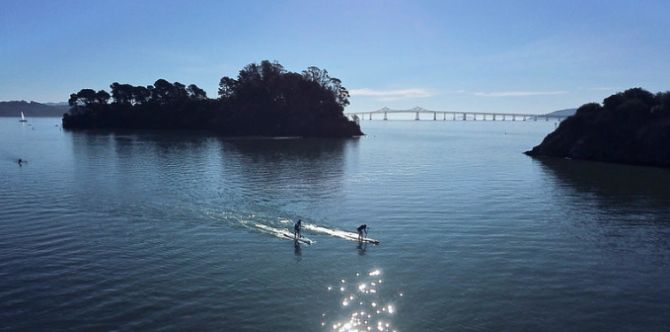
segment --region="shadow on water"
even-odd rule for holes
[[[167,132],[144,132],[140,133],[119,131],[87,131],[70,133],[73,153],[77,161],[78,174],[82,177],[94,178],[98,173],[106,172],[108,182],[114,180],[123,182],[132,178],[127,176],[134,174],[144,174],[144,180],[150,182],[155,179],[165,185],[169,183],[176,173],[181,173],[183,180],[183,175],[193,175],[207,165],[208,153],[211,148],[213,137],[201,133]]]
[[[216,161],[222,170],[227,172],[233,169],[252,180],[260,176],[266,179],[274,179],[282,183],[284,179],[293,182],[310,183],[333,178],[340,178],[344,173],[343,167],[346,157],[346,150],[358,147],[358,139],[238,139],[222,138],[204,133],[176,132],[152,132],[86,131],[70,133],[74,153],[84,160],[101,159],[105,162],[109,162],[109,157],[148,163],[161,168],[168,165],[218,166],[210,162]],[[213,155],[220,160],[210,160]]]
[[[348,139],[326,138],[303,138],[273,139],[271,138],[235,139],[221,138],[222,144],[226,147],[230,147],[250,157],[255,161],[269,161],[276,160],[280,158],[291,157],[314,160],[332,156],[335,154],[340,154],[345,147],[352,147],[358,144],[359,139],[355,138]]]
[[[543,172],[556,180],[557,188],[562,190],[565,195],[572,197],[592,196],[600,206],[604,208],[617,209],[637,206],[664,210],[670,205],[670,170],[660,168],[633,166],[553,158],[534,158],[540,165]]]
[[[193,220],[203,217],[201,211],[218,203],[215,188],[219,187],[217,165],[211,161],[218,161],[219,144],[217,138],[200,133],[171,132],[83,131],[66,133],[70,142],[74,162],[72,171],[75,178],[73,194],[79,197],[80,205],[85,210],[99,210],[113,215],[130,214],[134,217],[151,215],[160,220],[171,219]],[[107,204],[99,204],[102,200]]]
[[[305,194],[331,197],[341,192],[347,157],[356,151],[359,139],[221,139],[221,162],[228,165],[223,168],[228,172],[232,171],[241,175],[243,189],[251,189],[248,195],[258,199],[267,194],[266,199],[277,201],[277,195],[289,199]]]
[[[70,135],[75,152],[79,154],[88,154],[87,157],[94,156],[100,153],[109,154],[110,150],[114,152],[117,158],[128,158],[150,154],[159,163],[177,154],[181,158],[196,156],[206,147],[207,143],[214,138],[210,135],[202,133],[178,132],[136,132],[95,130],[97,131],[72,132]]]
[[[670,170],[659,168],[634,166],[552,158],[537,158],[536,160],[548,180],[549,195],[554,202],[552,206],[561,208],[554,213],[557,227],[577,240],[573,245],[588,248],[583,254],[584,259],[595,257],[592,250],[597,250],[599,262],[609,261],[619,268],[638,270],[641,261],[646,261],[649,266],[667,266],[668,258],[666,254],[670,248],[668,238],[670,227]]]
[[[203,217],[237,227],[255,230],[244,225],[248,221],[275,226],[279,218],[289,218],[309,210],[310,203],[324,199],[338,199],[345,195],[342,191],[348,158],[357,153],[358,139],[233,139],[198,133],[170,132],[128,132],[88,131],[69,133],[75,164],[77,195],[91,204],[104,199],[120,208],[133,206],[133,211],[159,210],[163,217],[190,219]],[[316,211],[310,217],[317,219],[333,213],[333,211]]]
[[[331,171],[338,171],[338,175],[343,172],[342,167],[345,157],[345,150],[357,147],[358,139],[232,139],[223,139],[221,143],[225,153],[227,152],[236,154],[244,165],[252,169],[259,167],[264,167],[267,174],[278,176],[294,174],[297,170],[292,167],[299,166],[302,175],[320,178],[324,170]]]
[[[361,242],[359,242],[356,247],[359,255],[363,256],[366,254],[367,248],[367,243]]]
[[[651,198],[666,199],[670,198],[670,170],[659,168],[612,164],[597,162],[551,158],[536,158],[544,170],[560,179],[578,191],[595,193],[607,197],[614,197],[628,195],[646,196]]]
[[[298,241],[294,241],[294,255],[296,256],[296,260],[299,261],[301,260],[302,253],[302,249],[301,245]]]

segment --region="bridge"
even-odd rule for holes
[[[345,113],[345,115],[357,122],[361,120],[380,120],[378,119],[386,120],[390,119],[389,115],[397,114],[414,115],[414,120],[421,120],[421,115],[426,115],[433,120],[470,121],[498,121],[496,120],[504,121],[508,120],[515,121],[536,121],[541,120],[548,121],[552,119],[557,121],[561,121],[569,116],[546,114],[505,113],[487,112],[446,111],[435,111],[426,109],[419,107],[415,107],[411,109],[401,110],[395,110],[385,107],[375,111],[365,112],[359,112]]]

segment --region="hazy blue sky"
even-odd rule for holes
[[[594,1],[360,1],[269,1],[26,1],[0,0],[0,100],[66,101],[70,93],[83,88],[106,89],[114,81],[146,86],[161,78],[186,84],[195,83],[214,97],[221,76],[235,76],[244,65],[266,59],[278,61],[291,71],[301,71],[312,64],[327,69],[332,76],[340,78],[352,94],[349,111],[375,110],[382,107],[409,108],[417,105],[436,110],[545,112],[596,101],[622,89],[639,86],[653,91],[670,90],[670,0]]]

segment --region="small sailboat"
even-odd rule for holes
[[[20,118],[19,122],[27,122],[27,120],[26,120],[23,112],[21,112],[21,120]]]

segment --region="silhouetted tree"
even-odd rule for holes
[[[132,98],[134,102],[134,104],[143,104],[149,102],[151,99],[153,87],[152,85],[146,86],[148,87],[140,86],[132,87]]]
[[[348,99],[350,95],[347,89],[342,86],[340,80],[336,78],[331,78],[328,74],[327,70],[323,69],[323,70],[315,66],[311,66],[306,69],[303,73],[303,75],[306,79],[317,83],[321,86],[327,89],[331,92],[338,102],[342,107],[346,107],[349,103]]]
[[[119,104],[132,104],[132,86],[128,84],[120,84],[117,82],[115,82],[110,85],[111,91],[111,95],[114,103]]]
[[[221,99],[227,99],[232,97],[235,92],[237,88],[237,80],[231,78],[226,76],[226,77],[221,78],[219,85],[218,94]]]
[[[575,115],[564,120],[555,131],[546,136],[542,143],[526,153],[530,155],[542,155],[632,164],[652,165],[670,167],[670,149],[666,148],[670,140],[670,92],[653,94],[641,88],[632,88],[604,98],[602,106],[596,103],[585,104],[578,109]]]
[[[223,77],[219,83],[219,100],[208,99],[205,91],[194,84],[187,86],[178,82],[171,83],[164,79],[158,79],[151,85],[145,87],[115,82],[110,85],[111,95],[106,92],[84,89],[70,97],[71,113],[63,117],[63,127],[68,128],[140,128],[173,129],[208,129],[227,135],[247,135],[344,136],[361,135],[360,127],[343,116],[343,109],[348,103],[349,94],[338,79],[330,77],[326,71],[312,66],[301,74],[286,71],[278,62],[265,61],[249,64],[239,71],[237,78]],[[110,96],[114,102],[108,104]]]
[[[78,93],[70,95],[68,102],[70,106],[83,106],[95,104],[97,101],[97,94],[95,90],[89,89],[81,89]]]
[[[599,111],[603,108],[600,104],[596,103],[588,103],[583,105],[577,109],[575,114],[579,116],[594,114]]]
[[[100,104],[107,104],[110,98],[110,94],[103,90],[99,90],[96,94],[96,96],[95,98],[97,103]]]
[[[152,91],[152,101],[159,103],[167,103],[169,100],[173,89],[173,85],[167,81],[163,79],[156,80],[153,85],[155,87]]]
[[[188,93],[185,85],[178,82],[174,82],[172,86],[173,86],[169,97],[173,100],[175,101],[188,99],[189,95]]]
[[[647,108],[655,104],[655,98],[654,94],[653,94],[648,91],[641,88],[633,88],[623,91],[622,95],[625,100],[637,100],[643,104],[647,106]]]
[[[202,89],[198,87],[194,84],[192,84],[187,87],[187,90],[189,94],[189,98],[197,100],[203,100],[207,99],[206,92]]]

